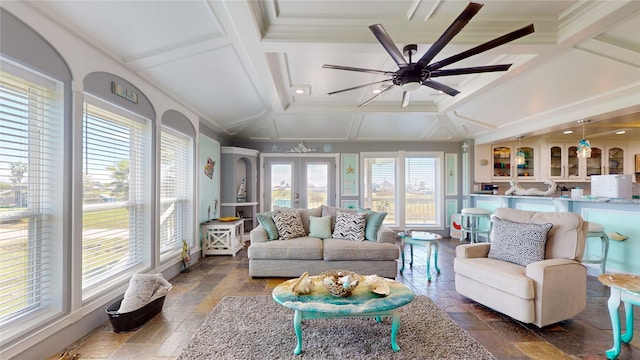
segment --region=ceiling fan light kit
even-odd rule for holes
[[[418,89],[423,85],[455,97],[459,91],[443,83],[432,79],[438,77],[503,71],[507,71],[512,64],[505,64],[449,69],[442,68],[525,36],[534,32],[534,26],[531,24],[497,38],[474,47],[470,49],[436,62],[430,63],[437,55],[467,24],[478,12],[483,5],[471,2],[445,31],[431,46],[416,63],[412,62],[412,57],[417,51],[417,44],[407,44],[401,52],[381,24],[375,24],[368,27],[380,43],[398,66],[398,71],[389,71],[325,64],[322,68],[369,73],[377,75],[389,76],[389,79],[356,86],[327,93],[330,95],[362,88],[375,84],[388,82],[392,83],[369,99],[358,105],[359,107],[367,105],[387,91],[397,86],[403,90],[402,107],[409,106],[410,93]]]

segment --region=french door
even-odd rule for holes
[[[336,200],[336,186],[337,182],[336,171],[336,155],[320,156],[302,156],[298,155],[284,156],[269,156],[263,153],[262,158],[263,163],[262,186],[263,199],[262,206],[263,211],[271,211],[275,207],[298,208],[304,209],[317,207],[321,205],[335,206]]]

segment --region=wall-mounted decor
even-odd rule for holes
[[[209,158],[208,156],[207,161],[204,167],[204,174],[210,179],[214,178],[213,177],[214,169],[215,165],[215,161],[212,160],[210,156]]]
[[[351,209],[357,209],[359,205],[359,201],[357,200],[342,200],[341,202],[341,206],[342,208]]]
[[[286,152],[291,153],[305,153],[316,152],[319,150],[316,148],[311,148],[307,146],[302,142],[300,142],[289,150]]]
[[[133,103],[137,104],[138,102],[138,94],[120,84],[118,84],[114,81],[112,81],[111,84],[111,89],[112,93],[119,96],[124,98]]]
[[[453,153],[446,153],[445,156],[445,167],[446,179],[445,183],[446,187],[445,191],[445,195],[457,195],[458,180],[457,167],[457,154]]]
[[[358,154],[341,154],[341,196],[358,196]]]

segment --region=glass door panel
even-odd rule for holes
[[[608,150],[609,167],[608,174],[624,174],[624,150],[617,147],[613,147]]]
[[[308,208],[315,208],[322,205],[328,205],[328,191],[329,169],[329,163],[307,163],[305,167],[304,167],[306,183],[304,200],[305,200]]]
[[[299,157],[265,157],[264,162],[264,173],[263,178],[265,211],[272,211],[275,207],[296,208],[303,209],[317,207],[321,205],[335,205],[336,191],[336,174],[335,157],[315,157],[311,158]]]
[[[577,177],[580,175],[579,170],[579,159],[577,156],[577,146],[569,146],[567,152],[567,177]]]
[[[493,149],[494,165],[494,170],[493,177],[511,177],[511,172],[510,168],[511,166],[511,148],[507,147],[496,147]]]
[[[591,157],[586,159],[587,161],[586,174],[587,176],[598,175],[602,175],[602,149],[595,147],[591,147]]]
[[[524,154],[524,161],[522,164],[518,164],[517,176],[522,177],[534,177],[534,148],[530,147],[521,147],[520,149]]]
[[[552,146],[550,149],[550,160],[549,164],[550,168],[550,176],[555,177],[562,177],[562,146]]]
[[[293,183],[293,163],[272,163],[269,168],[270,172],[270,204],[269,211],[277,207],[281,207],[292,208],[293,200],[291,184]]]

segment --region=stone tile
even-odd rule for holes
[[[155,345],[163,343],[166,338],[174,331],[177,329],[180,323],[176,322],[160,321],[150,321],[137,330],[134,336],[131,337],[127,342],[127,344],[155,344]]]
[[[458,324],[464,329],[468,331],[475,330],[488,330],[490,329],[484,322],[480,320],[471,313],[463,312],[447,312],[448,315]]]
[[[514,343],[514,346],[530,358],[537,360],[546,360],[550,359],[559,360],[571,360],[572,357],[550,344],[542,341],[537,342],[526,342]]]
[[[158,344],[147,344],[125,343],[105,359],[112,360],[131,360],[152,359],[158,347]]]
[[[177,330],[170,335],[157,349],[155,352],[155,356],[174,357],[179,356],[183,349],[189,342],[191,338],[195,333],[191,331],[185,331]]]
[[[486,324],[497,333],[501,337],[506,341],[513,342],[535,342],[543,340],[537,335],[533,332],[522,326],[518,322],[514,321],[491,321]]]
[[[523,360],[530,359],[526,355],[509,342],[492,330],[469,330],[467,332],[498,359]]]

